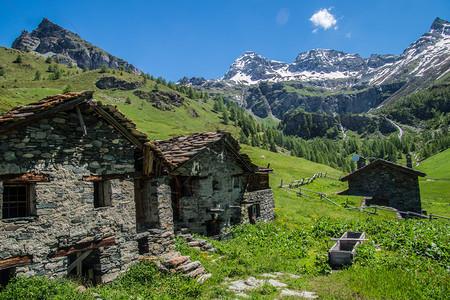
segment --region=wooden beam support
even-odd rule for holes
[[[154,154],[150,146],[145,144],[144,143],[143,156],[143,175],[146,176],[150,176],[150,175],[153,171],[153,166]]]
[[[0,261],[0,270],[2,270],[10,268],[23,266],[31,263],[32,261],[31,256],[20,256],[22,257],[17,257],[1,260]]]
[[[79,252],[84,252],[91,249],[98,249],[96,248],[111,246],[115,244],[115,237],[109,237],[111,238],[106,238],[100,241],[96,242],[85,243],[68,247],[63,248],[58,250],[52,255],[51,254],[50,258],[54,258],[68,255]]]
[[[83,133],[85,136],[87,133],[87,131],[86,126],[83,119],[80,108],[78,107],[80,106],[76,106],[77,115],[78,115],[81,127],[82,127]]]
[[[107,112],[99,106],[95,106],[95,111],[99,114],[109,123],[113,126],[126,138],[135,145],[142,150],[143,150],[143,144],[134,136],[123,126],[113,117]]]
[[[67,273],[70,273],[73,269],[93,252],[93,251],[94,250],[90,249],[81,254],[72,264],[68,266],[67,271]]]
[[[3,182],[9,184],[24,183],[45,182],[49,182],[50,178],[48,174],[35,174],[25,173],[23,174],[10,174],[0,175],[0,180],[5,181]]]
[[[115,174],[111,174],[95,175],[83,176],[82,180],[88,182],[96,182],[113,179],[126,179],[138,177],[140,177],[143,175],[139,172],[133,172],[135,173]]]

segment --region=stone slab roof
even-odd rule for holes
[[[253,172],[258,170],[257,166],[253,165],[248,155],[239,153],[240,147],[238,142],[233,138],[229,132],[223,131],[219,131],[215,132],[205,132],[197,133],[187,136],[180,136],[165,140],[158,140],[154,142],[168,160],[178,167],[190,160],[207,148],[222,140],[227,144],[236,155],[236,156],[247,168]]]
[[[384,166],[397,170],[397,171],[409,174],[412,176],[419,176],[423,177],[427,175],[423,172],[407,167],[393,163],[382,159],[378,159],[367,165],[340,179],[342,181],[348,181],[378,166]]]
[[[146,134],[138,130],[135,123],[124,115],[115,105],[104,104],[99,101],[93,99],[94,91],[84,91],[82,92],[71,92],[66,94],[50,96],[36,102],[21,106],[16,107],[0,115],[0,133],[7,132],[33,123],[40,120],[51,117],[57,113],[66,111],[75,108],[80,105],[85,104],[92,106],[95,112],[112,125],[129,140],[141,149],[146,146],[153,150],[157,157],[161,158],[167,163],[172,164],[165,159],[163,153],[149,139]]]

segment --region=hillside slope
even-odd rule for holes
[[[419,167],[416,168],[426,173],[427,177],[420,178],[419,182],[421,193],[423,208],[427,209],[429,213],[450,217],[450,148],[421,162]]]
[[[237,134],[237,128],[231,125],[224,125],[219,115],[213,111],[213,100],[191,99],[185,94],[170,88],[163,81],[149,79],[129,73],[108,69],[104,74],[101,70],[83,71],[77,67],[71,67],[53,62],[47,63],[44,58],[35,54],[9,48],[0,47],[0,70],[3,70],[3,76],[0,76],[0,112],[3,112],[15,106],[37,101],[47,96],[61,93],[66,89],[73,91],[91,90],[96,92],[93,98],[114,104],[137,123],[138,127],[153,139],[163,139],[179,135],[190,134],[194,132],[211,131],[222,129]],[[97,84],[103,77],[109,82],[115,82],[116,86],[104,86]],[[14,62],[19,55],[21,62]],[[40,74],[37,80],[36,73]],[[56,79],[55,73],[59,74]]]

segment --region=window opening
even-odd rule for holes
[[[235,188],[239,188],[240,186],[240,178],[238,177],[234,177],[233,180],[233,187]]]
[[[137,240],[138,244],[138,252],[141,256],[142,255],[149,253],[149,243],[148,236],[146,236]]]
[[[98,250],[90,250],[83,252],[79,252],[68,255],[69,267],[78,260],[75,266],[69,272],[68,277],[72,277],[79,278],[83,281],[84,285],[94,285],[100,282],[98,274],[101,267],[99,255]]]
[[[214,180],[212,181],[213,189],[214,190],[221,190],[221,188],[220,184],[218,180]]]
[[[111,205],[111,194],[112,194],[110,181],[108,180],[104,180],[106,181],[102,181],[94,182],[94,208],[109,206]]]
[[[2,219],[12,218],[23,217],[29,216],[29,208],[28,185],[4,185],[3,190],[3,196]]]

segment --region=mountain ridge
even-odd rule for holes
[[[68,64],[75,64],[81,68],[84,66],[91,70],[100,68],[105,64],[108,68],[117,69],[121,67],[131,70],[132,73],[139,75],[143,72],[126,61],[117,57],[86,41],[77,34],[70,31],[52,22],[46,18],[43,19],[37,28],[30,33],[26,30],[23,30],[20,36],[13,41],[11,48],[27,51],[47,57],[51,57],[55,59],[59,59],[61,63]]]

